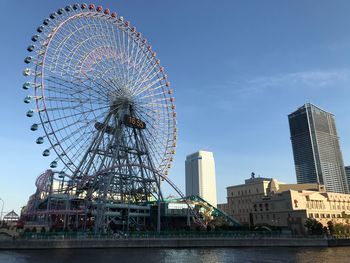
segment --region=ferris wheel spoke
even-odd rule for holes
[[[143,60],[139,62],[141,63],[140,68],[138,71],[138,72],[135,77],[131,80],[131,84],[135,90],[136,88],[137,90],[137,85],[140,79],[143,75],[145,73],[144,70],[145,66],[147,69],[146,65],[148,64],[145,62],[149,62],[148,52],[146,50],[145,53],[143,57]]]
[[[151,153],[151,156],[153,156],[153,160],[159,165],[159,161],[156,160],[161,160],[164,156],[158,149],[156,145],[152,144],[152,143],[147,137],[145,138],[144,138],[147,143],[148,149]]]
[[[133,38],[132,33],[130,33],[129,40],[131,37],[132,44],[130,53],[129,62],[128,73],[131,75],[128,75],[128,83],[130,83],[129,79],[133,76],[134,71],[133,64],[133,59],[135,56],[135,54],[134,53],[136,40]]]
[[[46,101],[61,102],[76,102],[80,103],[85,104],[89,102],[94,102],[94,104],[99,105],[105,105],[105,103],[102,103],[97,100],[86,99],[84,100],[80,98],[76,98],[72,97],[71,98],[63,97],[54,97],[46,96],[45,99]]]
[[[154,97],[165,97],[167,96],[167,92],[161,88],[164,88],[165,85],[160,85],[151,89],[149,89],[149,92],[145,94],[141,95],[140,93],[139,98],[141,100],[146,99],[150,99]],[[153,92],[159,92],[157,93],[151,93]],[[160,91],[160,92],[157,91],[161,90]]]
[[[66,69],[65,69],[63,69],[67,75],[71,76],[73,79],[84,80],[80,78],[77,78],[77,76],[73,74],[69,71],[67,69],[71,69],[74,71],[78,71],[76,69],[69,65],[68,66],[67,64]],[[108,87],[103,86],[100,82],[98,85],[98,88],[100,89],[96,90],[97,93],[102,91],[106,89]],[[82,74],[83,72],[84,77],[88,79],[88,80],[93,82],[94,80],[90,77],[83,71]],[[91,87],[90,88],[91,90]]]
[[[52,144],[50,148],[47,149],[52,149],[57,147],[58,146],[62,146],[65,142],[66,141],[71,138],[75,138],[73,137],[81,132],[81,130],[79,129],[77,129],[69,135],[66,136],[62,138],[58,141],[55,139],[57,137],[53,137],[52,139],[52,135],[48,135],[48,137],[52,142],[56,142],[53,144]],[[84,135],[82,133],[79,138]]]
[[[113,35],[116,39],[115,34],[117,34],[118,40],[117,45],[118,43],[119,51],[120,63],[118,67],[117,67],[122,77],[123,75],[123,84],[126,85],[126,80],[125,76],[123,72],[124,72],[121,67],[122,63],[124,63],[124,52],[122,48],[123,47],[121,43],[120,35],[120,31],[118,29],[117,33],[115,30]]]
[[[103,30],[108,32],[105,32],[106,38],[105,36],[102,40],[105,46],[111,46],[113,43],[113,41],[111,41],[111,37],[110,36],[111,34],[108,27],[106,30],[103,26],[101,21],[99,21],[99,25],[101,30],[103,29],[105,29]],[[113,71],[115,67],[110,67],[112,68],[106,68],[104,71],[106,72],[107,70],[110,71],[112,69]],[[101,79],[106,83],[108,88],[110,84],[106,82],[107,81],[104,81],[104,77],[101,77]],[[116,50],[115,53],[117,53]],[[101,56],[102,58],[102,55]]]
[[[51,135],[64,130],[70,127],[73,127],[79,124],[85,124],[77,128],[80,130],[88,128],[91,124],[96,123],[96,119],[98,119],[104,116],[105,114],[106,113],[101,113],[101,114],[91,119],[90,120],[84,117],[83,119],[83,114],[78,115],[80,116],[79,119],[78,119],[67,125],[55,130],[51,130],[47,135],[43,136],[44,137]],[[51,121],[51,123],[54,123],[54,121]]]
[[[129,38],[128,39],[128,35],[125,31],[129,29],[127,27],[123,25],[123,30],[121,31],[122,37],[122,46],[124,57],[123,63],[122,63],[124,74],[125,80],[127,84],[128,81],[128,71],[127,67],[129,59],[128,48],[127,42]]]
[[[88,133],[83,132],[82,133],[80,129],[77,129],[75,130],[68,135],[67,135],[61,139],[60,138],[59,144],[61,144],[61,145],[65,143],[67,141],[72,138],[74,138],[75,135],[80,134],[81,134],[80,136],[88,135]],[[93,133],[93,131],[90,131],[90,133]],[[83,128],[84,128],[84,126],[80,127]]]
[[[97,111],[101,109],[108,108],[106,107],[102,107],[104,108],[94,109],[90,109],[86,111],[79,111],[75,113],[68,115],[63,116],[58,118],[53,118],[49,120],[45,121],[44,120],[44,124],[51,122],[60,121],[65,119],[72,118],[77,116],[81,116],[81,115],[93,113],[95,111]]]
[[[135,83],[136,88],[135,89],[136,91],[134,92],[138,95],[145,91],[149,88],[158,83],[164,80],[164,76],[161,76],[154,80],[153,80],[147,76],[145,76],[142,81]],[[165,86],[165,83],[164,84]]]
[[[68,148],[65,149],[61,148],[62,152],[63,150],[63,154],[74,166],[74,162],[82,155],[80,154],[84,152],[84,148],[81,148],[80,151],[75,151],[74,154],[69,155],[72,157],[68,157],[68,155],[72,149],[73,150],[76,146],[76,143],[81,143],[81,145],[87,145],[87,144],[90,140],[91,139],[89,135],[91,134],[85,132],[75,139]]]
[[[128,85],[133,87],[134,85],[134,81],[136,78],[138,72],[137,69],[138,65],[137,64],[138,59],[142,59],[145,54],[145,53],[143,50],[144,46],[143,48],[140,43],[137,43],[137,39],[133,41],[138,44],[136,44],[135,50],[136,48],[135,55],[131,55],[134,57],[132,61],[130,62],[130,66],[131,70],[130,77],[127,84]]]
[[[137,96],[148,90],[152,88],[152,92],[153,91],[166,86],[166,83],[163,83],[155,87],[152,87],[159,82],[160,82],[164,79],[163,78],[164,77],[159,78],[150,83],[146,84],[144,87],[140,86],[139,87],[137,90],[137,93],[134,95]]]
[[[90,96],[93,98],[99,99],[99,97],[89,95],[85,95],[86,90],[87,91],[92,91],[98,96],[104,96],[106,97],[102,91],[101,93],[101,89],[97,90],[93,88],[95,87],[90,85],[85,84],[83,79],[77,77],[66,72],[66,75],[70,76],[73,80],[67,80],[63,78],[60,78],[56,76],[51,76],[47,77],[49,81],[61,86],[66,92],[71,94],[72,95],[78,94],[81,95],[86,96]],[[65,85],[61,83],[61,81],[65,83]],[[73,85],[74,87],[70,86],[68,85]]]
[[[147,130],[149,133],[149,130],[158,130],[156,131],[160,130],[156,128],[158,127],[155,127],[153,123],[154,123],[156,122],[155,118],[154,118],[148,114],[144,112],[144,114],[148,116],[148,118],[144,118],[143,120],[145,121],[148,128]],[[164,137],[165,138],[162,133],[161,131],[159,134],[160,137]],[[152,122],[149,121],[149,119],[152,119]]]
[[[119,46],[120,46],[119,31],[116,31],[116,28],[118,28],[118,26],[114,26],[114,24],[110,24],[109,28],[111,32],[107,35],[110,37],[110,41],[113,46],[113,42],[116,46],[119,42]],[[119,58],[120,63],[116,63],[118,64],[114,67],[115,71],[116,69],[118,73],[121,77],[123,75],[122,71],[120,67],[120,64],[123,63],[122,57],[122,53],[118,52],[117,48],[115,46],[114,51],[116,55],[119,53]],[[123,82],[122,85],[125,86],[126,84],[125,78],[123,78],[119,79]],[[118,42],[116,36],[116,35],[118,32]]]
[[[134,86],[134,83],[137,77],[142,70],[145,65],[144,63],[147,61],[148,52],[149,51],[145,50],[145,47],[143,43],[142,47],[140,43],[138,46],[138,52],[137,52],[133,61],[130,65],[132,69],[132,79],[131,77],[128,83],[129,85]]]
[[[148,58],[149,62],[144,69],[143,74],[142,76],[138,78],[135,82],[135,85],[137,85],[140,83],[146,82],[150,80],[161,73],[161,69],[160,62],[156,60],[152,57],[153,58]]]

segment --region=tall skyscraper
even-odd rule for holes
[[[186,157],[185,165],[186,175],[186,196],[197,195],[201,197],[205,200],[212,205],[216,207],[217,203],[216,189],[215,166],[213,154],[212,152],[204,151],[199,151]]]
[[[345,174],[346,174],[348,189],[350,193],[350,166],[345,166]]]
[[[348,193],[348,189],[345,174],[343,160],[339,144],[339,138],[337,134],[334,115],[310,103],[307,103],[288,116],[290,129],[293,152],[297,179],[297,183],[315,183],[324,184],[328,192]]]

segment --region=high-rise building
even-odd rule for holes
[[[307,103],[288,116],[291,136],[296,174],[298,183],[315,183],[324,184],[328,192],[348,193],[348,188],[345,175],[344,165],[339,143],[339,138],[337,134],[334,115],[310,103]]]
[[[204,199],[210,204],[216,207],[217,203],[216,189],[215,166],[213,154],[212,152],[204,151],[199,151],[186,157],[185,165],[186,173],[186,196],[197,195]]]
[[[350,191],[350,166],[345,166],[345,172],[347,180],[348,187],[349,193]]]

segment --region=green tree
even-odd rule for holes
[[[307,228],[308,232],[308,234],[313,235],[322,235],[323,233],[323,226],[320,222],[315,219],[311,218],[308,218],[305,222],[304,226]]]

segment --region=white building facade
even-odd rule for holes
[[[216,186],[215,165],[214,158],[212,152],[204,151],[198,151],[198,152],[191,154],[186,157],[185,165],[186,179],[186,196],[194,195],[198,195],[206,201],[213,206],[217,206]]]

